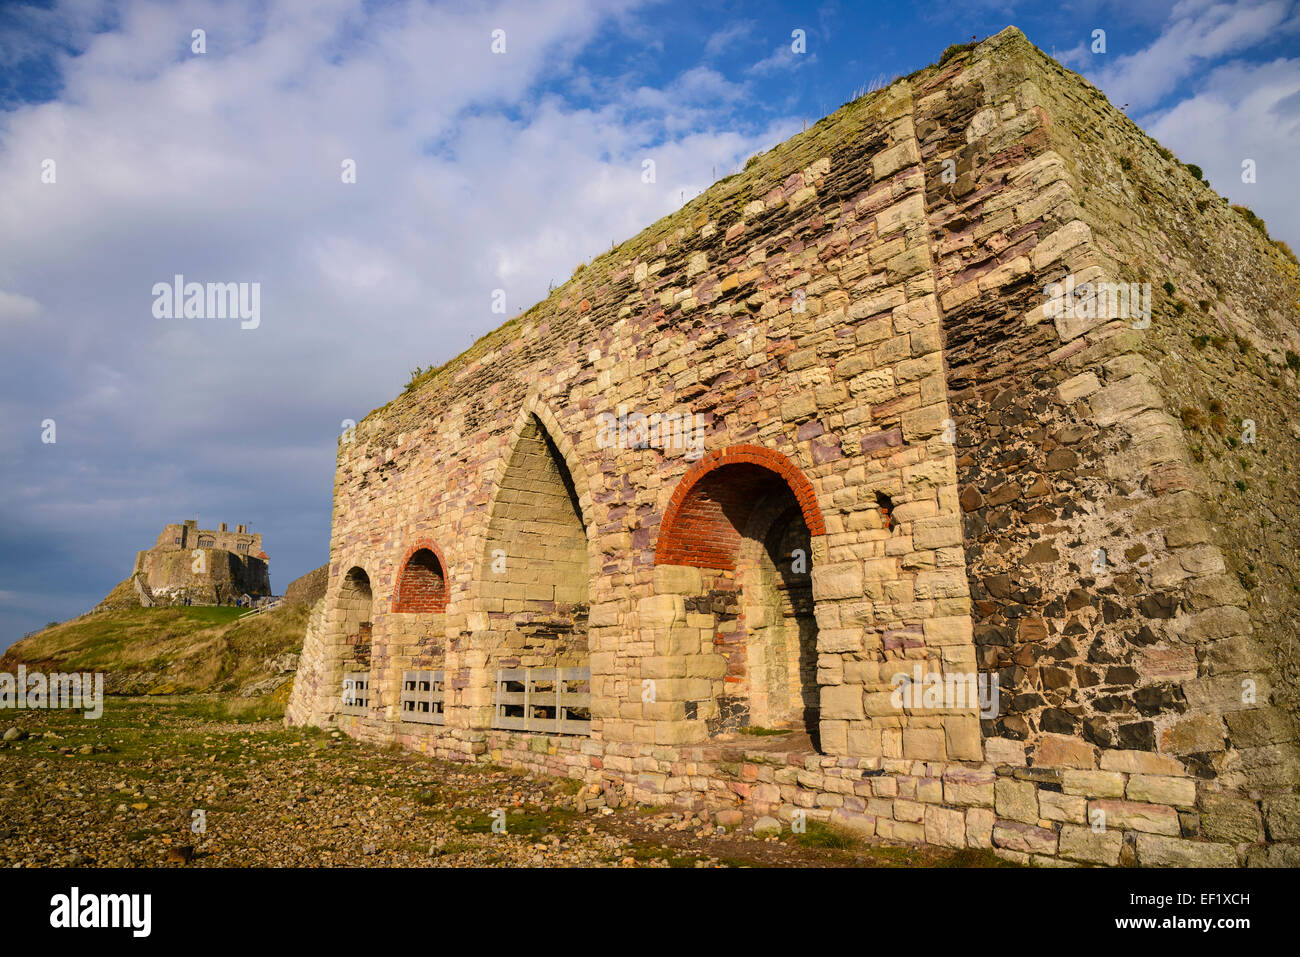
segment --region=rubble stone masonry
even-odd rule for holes
[[[1300,864],[1294,674],[1288,655],[1298,604],[1293,547],[1300,497],[1283,463],[1297,442],[1296,380],[1283,355],[1300,347],[1295,264],[1090,88],[1011,29],[844,107],[589,265],[541,303],[361,422],[339,446],[328,592],[313,614],[287,718],[454,759],[516,765],[582,780],[589,800],[708,807],[725,823],[760,814],[819,818],[883,839],[982,848],[1029,863],[1166,865]],[[1241,535],[1223,470],[1240,457],[1188,433],[1184,391],[1234,407],[1239,382],[1197,351],[1198,329],[1216,324],[1247,342],[1260,379],[1258,463],[1267,497],[1236,503],[1274,516]],[[494,730],[495,675],[502,668],[589,668],[588,736]],[[1051,312],[1044,288],[1066,278],[1154,285],[1152,323]],[[629,441],[605,441],[620,407],[645,416],[704,417],[703,448],[628,429]],[[403,670],[445,674],[445,724],[411,724],[400,719]],[[341,713],[342,674],[369,671],[366,713]],[[899,674],[949,693],[899,699]],[[757,728],[790,730],[789,747],[745,734]],[[951,689],[996,688],[989,702]]]

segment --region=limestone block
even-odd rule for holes
[[[1264,834],[1258,809],[1253,801],[1227,795],[1208,793],[1203,796],[1200,804],[1201,824],[1205,836],[1211,840],[1227,844],[1252,843],[1263,839]]]
[[[1042,269],[1053,262],[1069,250],[1081,244],[1093,241],[1090,227],[1080,219],[1067,224],[1056,230],[1035,246],[1031,254],[1033,268]]]
[[[943,725],[947,758],[953,760],[980,761],[983,757],[979,721],[975,714],[969,715],[951,715],[943,717]]]
[[[909,138],[887,149],[877,153],[872,160],[872,170],[873,178],[878,181],[886,178],[899,170],[920,162],[919,150],[915,140]]]
[[[1263,805],[1268,839],[1272,841],[1281,841],[1300,842],[1300,796],[1293,795],[1280,795],[1264,798]]]
[[[1083,769],[1095,768],[1095,755],[1092,746],[1080,739],[1058,734],[1046,734],[1041,736],[1034,753],[1034,763],[1040,766]]]
[[[984,741],[986,759],[990,764],[999,765],[1009,765],[1022,767],[1026,765],[1025,745],[1021,742],[1006,738],[989,738]]]
[[[1150,752],[1133,750],[1108,750],[1102,752],[1100,766],[1102,770],[1141,774],[1186,776],[1186,770],[1180,761],[1173,757]]]
[[[903,728],[903,755],[912,760],[931,761],[941,761],[947,758],[944,734],[941,729],[919,728]]]
[[[1047,820],[1083,824],[1087,822],[1087,800],[1083,797],[1054,792],[1044,789],[1039,792],[1039,809],[1042,818]]]
[[[856,685],[840,685],[821,688],[821,713],[823,718],[858,720],[865,718],[863,702],[863,689]]]
[[[863,570],[860,562],[842,562],[828,565],[814,566],[811,572],[814,594],[820,600],[829,600],[845,598],[860,598],[863,594]]]
[[[947,770],[943,777],[944,803],[960,806],[975,806],[989,808],[994,807],[994,790],[995,776],[991,771],[960,768]]]
[[[673,595],[697,595],[704,592],[700,569],[692,566],[672,565],[665,565],[654,566],[654,589],[660,596]]]

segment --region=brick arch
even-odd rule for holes
[[[730,466],[750,466],[773,473],[786,483],[795,497],[812,537],[826,535],[825,522],[817,502],[815,490],[800,469],[784,455],[766,447],[751,445],[735,445],[705,456],[687,471],[673,492],[661,523],[655,556],[655,564],[700,564],[701,560],[716,563],[709,567],[734,567],[734,555],[727,557],[722,554],[726,543],[721,542],[705,556],[700,554],[698,541],[700,529],[691,527],[693,505],[699,499],[700,483],[720,469]]]
[[[445,612],[448,602],[447,565],[439,548],[431,539],[421,539],[408,549],[399,564],[391,610],[396,613],[436,613]],[[432,564],[416,557],[423,552],[432,556]]]

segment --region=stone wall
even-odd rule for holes
[[[609,799],[710,806],[721,814],[805,811],[880,837],[985,848],[1025,860],[1143,864],[1276,862],[1292,852],[1294,737],[1277,732],[1263,749],[1211,732],[1247,713],[1268,727],[1268,664],[1224,666],[1251,621],[1207,527],[1188,445],[1143,351],[1153,346],[1123,322],[1047,316],[1044,284],[1112,269],[1080,197],[1087,182],[1069,162],[1080,85],[1012,30],[843,108],[580,271],[549,298],[364,420],[339,448],[328,595],[309,629],[288,718],[464,760],[498,760],[576,777]],[[513,666],[589,666],[591,737],[523,736],[492,730],[495,671]],[[446,673],[446,727],[418,727],[400,722],[401,671],[417,666]],[[701,418],[703,443],[676,442],[634,427],[617,443],[602,424],[628,414]],[[365,716],[339,714],[340,675],[363,666],[371,678],[371,707]],[[442,576],[436,600],[407,601],[415,556],[434,554]],[[783,753],[745,747],[743,731],[754,724],[785,729],[799,746]],[[940,693],[899,699],[900,674]],[[997,681],[992,703],[959,692]],[[1249,701],[1238,692],[1242,674],[1263,690]]]
[[[287,604],[297,604],[313,606],[324,597],[328,586],[329,566],[326,564],[296,579],[288,585],[284,592],[283,601]]]

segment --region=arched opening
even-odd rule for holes
[[[588,544],[580,497],[563,454],[537,415],[530,413],[519,432],[494,495],[480,574],[480,595],[490,624],[485,639],[489,673],[493,681],[494,726],[535,730],[550,722],[560,730],[575,728],[566,722],[586,722],[591,718],[585,700],[587,679],[550,670],[588,668]],[[583,706],[556,710],[560,693],[582,695]]]
[[[661,529],[655,564],[691,565],[703,572],[703,594],[686,598],[686,610],[713,616],[712,651],[725,661],[725,675],[715,683],[713,701],[692,703],[711,734],[723,734],[749,727],[805,731],[816,748],[819,742],[820,696],[817,681],[817,633],[811,582],[813,536],[826,531],[810,484],[788,460],[770,450],[739,446],[702,461],[685,476],[675,492]]]
[[[369,576],[361,567],[353,567],[345,575],[334,605],[334,619],[331,630],[336,637],[336,652],[339,663],[338,673],[343,677],[338,691],[343,699],[343,711],[350,713],[364,713],[369,707],[369,676],[371,660],[373,600]]]
[[[393,611],[399,613],[438,613],[447,610],[447,587],[442,563],[437,553],[430,547],[419,547],[412,552],[400,571],[394,597]]]

